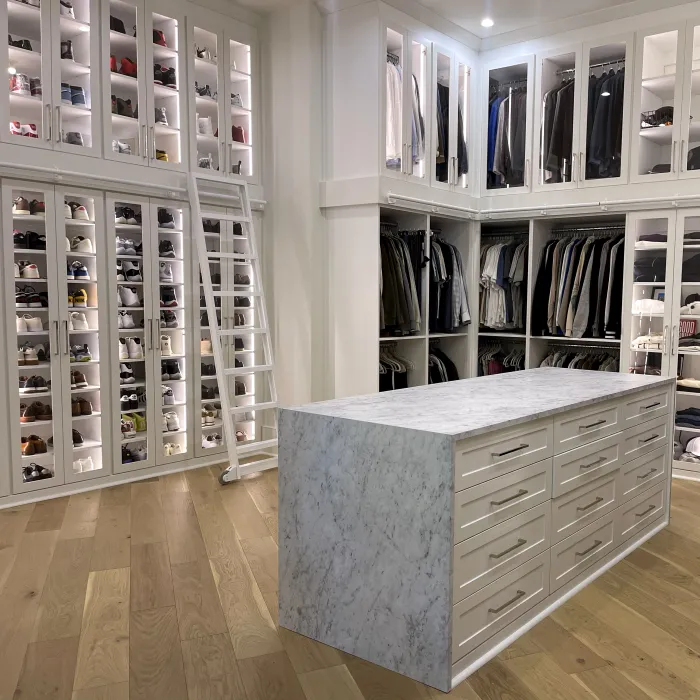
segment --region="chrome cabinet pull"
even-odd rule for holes
[[[604,498],[599,496],[595,500],[588,504],[584,506],[581,506],[577,507],[577,511],[586,511],[593,507],[604,500]]]
[[[671,347],[671,354],[674,355],[676,354],[675,339],[676,331],[677,327],[675,324],[672,326],[671,333],[671,339],[670,343]]]
[[[579,157],[580,181],[584,182],[585,178],[585,163],[584,152],[581,152]]]
[[[56,127],[57,131],[56,136],[56,141],[58,144],[61,140],[61,109],[60,105],[55,107],[56,121]]]
[[[526,539],[519,538],[516,544],[503,551],[499,553],[494,554],[490,554],[489,557],[495,559],[499,559],[509,553],[518,549],[527,543]]]
[[[596,460],[588,464],[581,464],[580,467],[582,469],[588,469],[593,467],[607,460],[607,458],[608,457],[602,456]]]
[[[638,517],[642,517],[646,515],[656,509],[656,505],[650,504],[647,509],[641,513],[636,513],[635,516]]]
[[[661,436],[658,435],[660,434],[655,434],[645,439],[639,439],[639,442],[644,443],[642,444],[647,443]]]
[[[655,407],[661,405],[661,401],[657,402],[644,406],[640,407],[644,410],[647,410]]]
[[[671,165],[672,172],[675,173],[676,171],[676,164],[675,160],[676,146],[677,143],[674,139],[672,143]]]
[[[150,126],[151,134],[151,144],[152,148],[151,155],[151,160],[156,160],[156,149],[155,132],[155,128],[154,126]]]
[[[144,335],[147,337],[148,344],[147,342],[147,350],[152,350],[153,348],[153,342],[152,323],[153,323],[152,319],[149,319],[148,322],[149,326],[148,327],[148,331],[149,332]]]
[[[46,141],[52,141],[52,120],[51,105],[47,103],[46,108],[46,114],[45,119],[46,123],[45,127],[46,131]]]
[[[663,349],[662,354],[665,355],[668,353],[667,341],[669,328],[669,325],[665,325],[663,329]]]
[[[573,182],[577,182],[578,178],[577,161],[577,154],[573,152],[572,157],[572,168],[571,166],[572,178]]]
[[[524,178],[524,184],[525,188],[530,186],[529,181],[529,179],[530,159],[526,159],[525,165]]]
[[[143,123],[141,131],[141,140],[142,138],[141,149],[143,158],[146,160],[148,159],[148,153],[147,130],[147,125]]]
[[[58,355],[60,352],[60,340],[59,325],[59,321],[53,321],[55,334],[55,339],[53,355]]]
[[[65,348],[64,353],[69,356],[70,348],[69,324],[69,323],[66,319],[63,323],[64,323],[64,332]]]
[[[160,318],[157,320],[152,318],[151,324],[151,328],[153,333],[152,348],[160,350]]]
[[[529,444],[521,444],[521,445],[515,448],[505,451],[501,453],[490,453],[495,457],[502,457],[507,455],[529,447]]]
[[[490,613],[498,613],[502,611],[519,600],[526,595],[526,591],[518,590],[516,594],[513,598],[497,608],[489,608],[488,611]]]
[[[636,479],[645,479],[652,475],[653,473],[657,472],[657,468],[652,468],[651,470],[646,473],[642,475],[638,475]]]
[[[590,424],[586,425],[579,426],[579,429],[589,429],[607,423],[607,419],[601,419],[599,420],[594,422]]]
[[[687,162],[687,155],[684,159],[685,147],[685,140],[681,140],[681,146],[679,156],[680,158],[680,162],[679,166],[680,172],[684,172],[686,168]]]
[[[520,489],[517,493],[500,501],[490,501],[491,505],[499,506],[514,500],[528,493],[528,490]]]
[[[577,556],[584,556],[594,550],[602,544],[602,540],[596,540],[592,546],[581,552],[575,552],[576,557]]]

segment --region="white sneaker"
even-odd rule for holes
[[[18,333],[28,332],[27,324],[24,316],[16,316],[16,329]]]
[[[140,338],[136,337],[127,337],[128,357],[131,360],[140,359],[144,359],[143,349]]]
[[[125,360],[129,359],[129,354],[125,338],[119,338],[119,360]]]
[[[161,262],[160,265],[160,274],[159,272],[161,282],[173,282],[173,276],[172,269],[170,264],[165,262]]]
[[[169,412],[166,414],[164,414],[167,422],[167,430],[171,432],[173,431],[177,431],[180,429],[179,418],[176,412]]]
[[[117,274],[116,278],[118,282],[122,282],[126,281],[125,275],[124,274],[123,263],[121,260],[117,260],[116,264]]]
[[[174,405],[175,402],[174,395],[172,388],[166,385],[162,385],[162,405]]]
[[[70,238],[66,237],[66,246],[65,248],[66,252],[70,252],[71,249],[71,245]]]
[[[135,383],[135,379],[133,375],[133,370],[127,364],[121,363],[120,366],[120,384],[130,384]],[[127,359],[129,358],[120,358],[121,359]],[[121,349],[121,343],[120,345],[120,351]],[[128,351],[127,354],[128,357]]]
[[[118,235],[116,238],[116,255],[127,255],[126,240],[121,238]]]
[[[83,472],[92,471],[96,468],[90,455],[86,458],[81,459]]]
[[[166,414],[162,414],[162,419],[161,426],[162,432],[167,432],[168,430],[168,426]]]
[[[122,286],[119,290],[123,306],[128,307],[137,307],[142,305],[139,299],[138,294],[136,289],[132,287]]]
[[[199,117],[197,121],[199,133],[203,135],[214,135],[211,117]]]
[[[164,456],[169,456],[173,453],[171,451],[172,447],[171,443],[164,443],[163,446],[163,452]]]
[[[21,278],[26,279],[40,279],[41,276],[37,264],[30,263],[23,266],[20,273]]]
[[[127,311],[120,311],[119,316],[121,323],[121,327],[124,329],[132,329],[136,327],[136,325],[132,315]]]
[[[67,219],[72,219],[72,212],[71,208],[67,202],[64,202],[64,217]]]
[[[69,17],[70,18],[75,19],[73,4],[68,0],[61,0],[59,8],[60,10],[60,15]]]
[[[37,332],[43,330],[43,325],[42,320],[38,317],[33,317],[27,314],[22,317],[26,325],[27,331],[32,332]]]
[[[171,446],[171,455],[174,455],[183,454],[184,451],[182,447],[183,446],[178,443],[172,443]]]
[[[39,363],[38,356],[36,350],[33,346],[29,345],[25,345],[24,348],[19,350],[23,355],[23,364],[28,365],[35,365]]]
[[[82,473],[83,471],[83,466],[82,461],[79,459],[73,461],[73,469],[74,473]]]
[[[70,243],[71,251],[77,252],[88,253],[93,253],[93,248],[91,240],[82,236],[77,236],[72,239]]]
[[[132,450],[132,456],[138,461],[143,461],[147,459],[147,451],[143,446],[136,449],[137,450]]]
[[[691,302],[691,303],[681,307],[680,312],[681,315],[700,316],[700,302]]]
[[[72,312],[70,315],[70,321],[72,325],[73,330],[89,330],[88,322],[84,313],[76,312]]]
[[[165,335],[161,335],[160,339],[161,351],[161,356],[171,356],[172,354],[171,340],[170,336]]]
[[[200,342],[200,354],[205,355],[212,355],[213,351],[212,343],[210,338],[203,338]]]
[[[89,214],[85,206],[79,205],[73,209],[73,214],[72,218],[75,220],[89,220]]]
[[[19,265],[15,262],[14,265],[14,276],[15,278],[19,278],[21,277],[21,273]]]
[[[131,261],[125,260],[122,266],[123,274],[127,282],[137,282],[143,281],[143,279],[140,268],[139,263]]]

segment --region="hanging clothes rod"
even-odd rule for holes
[[[594,64],[590,64],[588,68],[589,72],[594,69],[604,67],[625,63],[626,59],[622,58],[617,60],[608,61]],[[570,69],[564,69],[556,71],[555,75],[562,75],[575,72],[575,67]]]
[[[552,229],[550,233],[566,233],[589,232],[595,232],[625,230],[625,224],[623,223],[617,225],[597,226],[593,226],[570,228],[564,228]]]
[[[520,79],[511,81],[496,82],[499,84],[496,86],[492,86],[492,89],[499,89],[506,86],[515,85],[519,85],[527,83],[527,78]]]
[[[400,64],[400,60],[398,56],[389,52],[387,52],[387,61],[397,66]]]
[[[601,347],[579,344],[562,343],[553,342],[548,345],[548,349],[560,349],[564,350],[575,349],[578,351],[582,351],[589,354],[597,354],[615,352],[619,354],[620,350],[619,347],[614,346],[606,347]],[[595,339],[601,342],[606,342],[606,339]],[[607,340],[607,342],[613,342],[615,341]]]

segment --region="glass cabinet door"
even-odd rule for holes
[[[184,36],[184,28],[180,19],[167,14],[149,11],[145,40],[147,48],[148,64],[153,66],[152,88],[149,92],[150,105],[148,115],[149,127],[149,156],[151,164],[166,168],[180,168],[183,162],[182,119],[184,112],[184,97],[181,91],[184,72],[184,58],[181,54],[182,36]]]
[[[455,172],[454,184],[459,188],[466,189],[468,185],[470,128],[470,112],[471,68],[459,60],[457,64],[457,152],[455,156]]]
[[[645,35],[638,40],[637,52],[637,65],[641,67],[635,97],[636,118],[640,123],[633,128],[633,137],[636,145],[633,151],[633,178],[638,181],[673,178],[677,177],[678,164],[678,152],[680,137],[681,103],[683,76],[681,63],[683,59],[682,46],[684,37],[679,29],[673,29],[667,32]]]
[[[192,46],[191,74],[194,78],[193,94],[194,106],[189,112],[194,115],[191,127],[193,146],[192,166],[221,172],[225,171],[224,136],[223,132],[226,122],[221,106],[224,102],[223,75],[219,60],[222,40],[218,32],[194,25],[190,34]]]
[[[629,342],[628,369],[633,374],[668,375],[671,370],[672,352],[670,338],[674,310],[672,281],[674,277],[675,213],[659,212],[646,212],[642,214],[630,214],[627,244],[630,249],[626,258],[625,298],[630,321],[627,325],[629,336],[625,342]]]
[[[454,172],[451,151],[451,146],[455,137],[452,114],[456,103],[454,91],[450,90],[454,83],[453,77],[454,59],[452,54],[434,45],[434,62],[433,103],[435,116],[434,123],[433,151],[433,181],[436,186],[449,187],[453,184]]]
[[[147,132],[148,108],[146,93],[146,79],[151,80],[150,65],[144,69],[145,45],[142,31],[136,29],[145,27],[143,3],[139,0],[105,0],[103,11],[103,27],[104,79],[105,104],[109,120],[105,115],[105,155],[113,159],[144,163],[148,161],[148,136]]]
[[[50,30],[51,25],[50,6],[48,2],[39,7],[39,2],[30,4],[14,0],[6,0],[8,41],[7,68],[9,76],[8,98],[1,103],[7,106],[6,118],[9,125],[3,132],[3,140],[14,142],[23,137],[22,143],[27,146],[52,147],[54,136],[52,129],[53,118],[52,109],[51,47]]]
[[[578,174],[577,164],[578,152],[578,123],[577,118],[579,97],[577,79],[580,74],[580,50],[575,48],[569,51],[550,53],[540,57],[536,113],[536,121],[539,125],[536,190],[546,190],[568,188],[576,185]]]
[[[100,150],[98,107],[100,103],[97,90],[97,78],[100,65],[99,50],[98,0],[73,0],[70,7],[61,3],[52,3],[53,70],[53,103],[56,116],[56,130],[53,141],[60,150],[82,153],[91,152],[97,154]]]
[[[227,37],[227,86],[223,104],[227,106],[226,114],[228,115],[226,131],[227,157],[227,171],[231,174],[252,178],[254,173],[254,141],[256,136],[253,132],[254,123],[252,85],[252,65],[251,46]]]
[[[411,147],[406,160],[406,173],[419,180],[425,180],[428,176],[426,165],[426,153],[428,149],[429,127],[427,116],[429,73],[429,45],[427,41],[411,36],[409,40],[410,59],[409,64],[410,68],[404,77],[404,89],[406,108],[404,112],[404,141]]]
[[[386,76],[384,134],[384,143],[383,172],[391,174],[400,174],[405,172],[406,143],[404,139],[404,75],[406,58],[404,54],[405,38],[405,32],[387,27],[386,32]]]
[[[9,438],[11,450],[12,484],[13,493],[35,490],[64,483],[63,437],[69,425],[65,426],[61,395],[63,387],[61,366],[64,337],[60,334],[61,308],[57,275],[64,271],[55,262],[64,242],[58,241],[53,213],[55,208],[53,188],[42,189],[31,184],[5,182],[2,187],[4,228],[7,234],[3,237],[8,360],[16,367],[17,376],[10,375],[9,408],[11,418]]]
[[[700,173],[700,30],[700,26],[693,23],[687,28],[684,68],[684,83],[683,116],[681,124],[680,173],[685,173],[684,177],[697,177]]]
[[[598,181],[616,179],[623,182],[627,180],[627,157],[629,137],[627,128],[631,86],[632,67],[626,68],[628,52],[634,38],[625,36],[616,40],[610,40],[604,44],[594,43],[584,44],[581,95],[581,130],[579,138],[579,180],[585,185],[605,184]]]

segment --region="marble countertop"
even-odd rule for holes
[[[482,433],[611,399],[642,389],[674,384],[673,378],[556,368],[534,369],[361,396],[333,400],[283,409],[434,433],[461,439]]]

